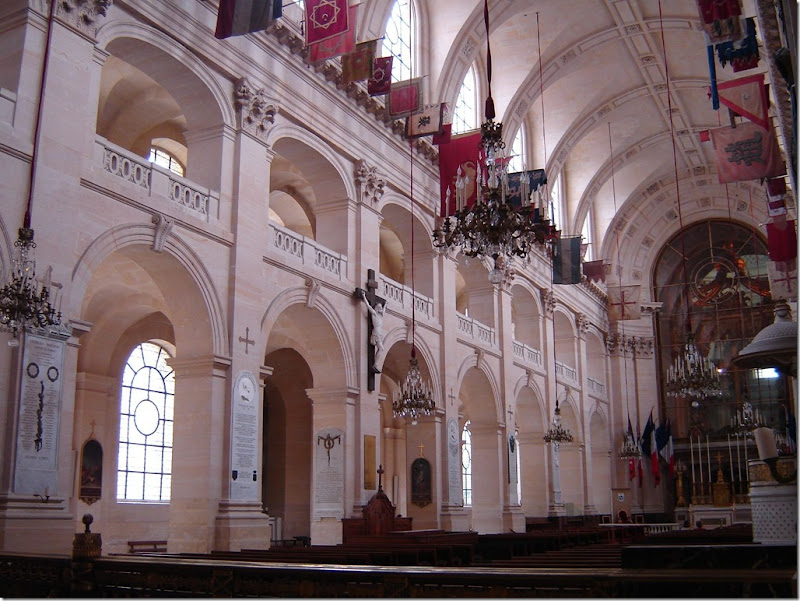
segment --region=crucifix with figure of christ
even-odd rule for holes
[[[363,300],[368,309],[369,315],[367,334],[368,345],[367,370],[367,391],[375,391],[375,374],[381,372],[378,366],[383,354],[383,317],[387,299],[377,296],[378,283],[373,269],[368,269],[366,289],[356,288],[353,295]]]

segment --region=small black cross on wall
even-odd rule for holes
[[[249,327],[246,328],[246,333],[245,337],[241,337],[241,335],[238,339],[240,343],[241,342],[244,343],[246,348],[245,349],[246,354],[250,354],[248,353],[249,347],[249,345],[254,345],[255,341],[249,338]]]

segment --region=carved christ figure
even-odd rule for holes
[[[372,330],[369,343],[375,348],[374,359],[371,369],[376,373],[380,373],[379,367],[384,348],[383,339],[383,321],[385,306],[383,302],[377,300],[374,307],[370,304],[365,293],[362,289],[360,295],[369,312],[372,325]]]

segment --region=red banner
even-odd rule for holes
[[[452,137],[448,143],[439,145],[439,161],[441,196],[441,215],[445,216],[453,214],[455,210],[472,206],[477,198],[478,155],[481,138],[480,130],[475,132]]]
[[[351,27],[355,28],[355,20],[351,21],[348,9],[348,0],[305,0],[306,20],[306,44],[311,45],[344,33]]]
[[[355,26],[337,35],[326,38],[318,42],[309,45],[309,60],[315,63],[345,54],[352,53],[355,49]],[[349,8],[351,21],[355,24],[357,6],[353,6]]]
[[[726,127],[714,129],[709,132],[715,149],[719,183],[727,183],[777,177],[787,173],[775,138],[771,131],[748,121],[744,121],[735,127]]]

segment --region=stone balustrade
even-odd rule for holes
[[[404,309],[403,313],[411,314],[412,302],[417,316],[424,317],[428,319],[433,318],[433,299],[425,296],[413,290],[409,287],[393,280],[380,274],[379,295],[387,299],[387,305],[394,309],[399,308]]]
[[[304,267],[311,267],[332,275],[341,280],[346,276],[347,259],[345,255],[331,251],[310,238],[298,234],[271,221],[268,228],[272,239],[272,247],[285,255],[299,259]]]

